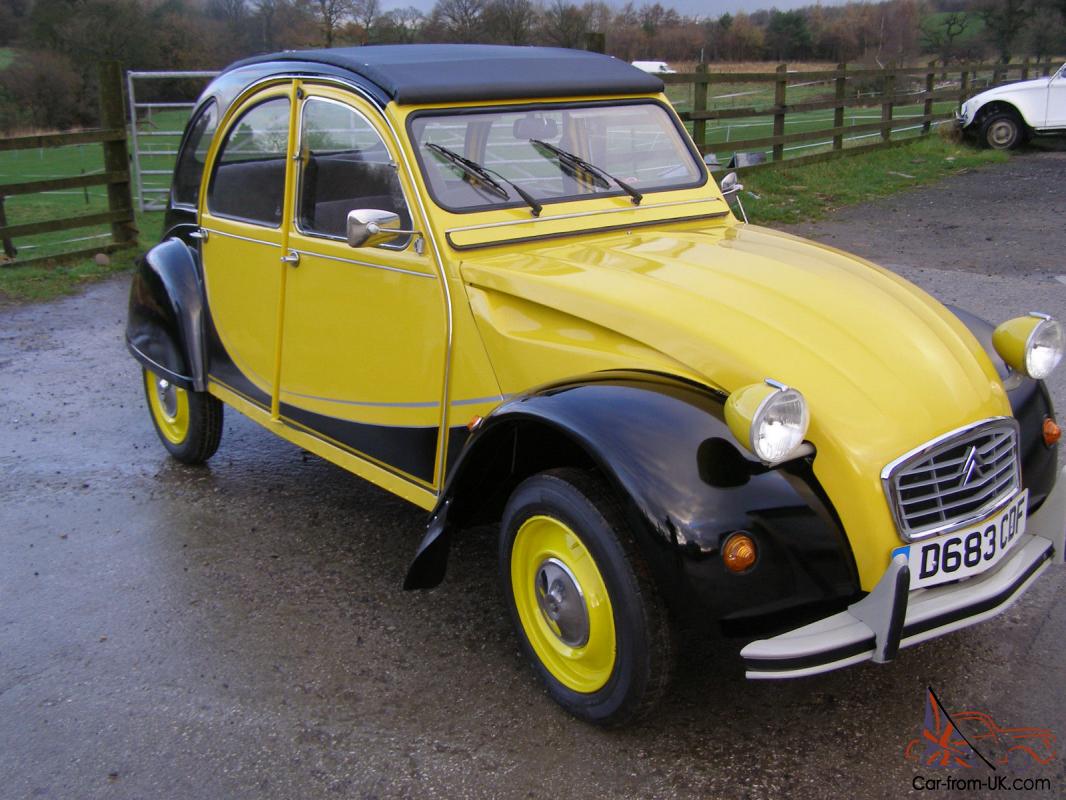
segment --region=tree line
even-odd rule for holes
[[[215,69],[251,53],[292,48],[414,42],[475,42],[584,48],[589,33],[604,33],[607,52],[625,60],[648,59],[672,62],[803,61],[854,62],[886,66],[932,57],[945,63],[991,56],[1007,60],[1020,53],[1037,56],[1066,52],[1066,0],[888,0],[831,6],[814,5],[786,12],[773,9],[705,17],[686,16],[662,2],[616,5],[597,0],[438,0],[427,14],[414,7],[384,10],[380,0],[0,0],[0,47],[18,47],[18,58],[0,74],[0,128],[61,127],[92,121],[94,64],[113,57],[132,69]]]

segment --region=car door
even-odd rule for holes
[[[402,229],[412,227],[411,190],[397,165],[395,145],[380,113],[347,92],[305,84],[299,115],[299,150],[294,155],[297,171],[293,200],[295,209],[289,247],[300,263],[290,266],[286,279],[281,374],[281,414],[286,420],[422,485],[435,487],[447,343],[446,297],[434,262],[416,236],[405,235],[379,246],[351,248],[345,235],[348,211],[374,208],[398,214]]]
[[[206,294],[217,341],[213,342],[209,368],[212,379],[265,406],[269,404],[274,391],[277,352],[278,308],[282,288],[286,173],[290,170],[289,135],[292,108],[291,85],[284,84],[264,90],[242,104],[232,113],[210,160],[207,184],[200,201],[201,251]]]
[[[1046,127],[1053,128],[1066,128],[1066,65],[1052,78],[1049,84],[1048,93],[1047,118]]]

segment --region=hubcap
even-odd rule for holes
[[[168,442],[175,445],[181,445],[188,437],[190,422],[189,397],[188,392],[176,386],[171,382],[146,370],[144,376],[147,401],[153,418],[161,435]]]
[[[571,571],[558,559],[549,558],[542,562],[536,573],[535,590],[538,605],[549,626],[564,643],[571,647],[581,647],[587,643],[589,634],[589,620],[584,598],[577,580]]]
[[[167,417],[174,418],[177,413],[177,394],[175,386],[165,379],[159,378],[156,383],[156,391],[162,409]]]
[[[510,582],[520,627],[540,663],[560,684],[575,692],[592,693],[606,685],[615,668],[617,643],[611,599],[596,562],[580,537],[558,518],[542,514],[525,519],[515,534],[510,561]]]
[[[1001,121],[994,124],[990,130],[990,137],[996,146],[1005,146],[1010,144],[1014,137],[1014,126],[1007,122]]]

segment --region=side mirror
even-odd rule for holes
[[[731,172],[722,178],[720,185],[721,192],[725,196],[735,194],[743,190],[743,185],[739,183],[738,177],[735,172]]]
[[[399,216],[392,212],[376,209],[356,209],[348,212],[346,229],[348,245],[353,248],[370,247],[385,243],[404,235],[416,235],[418,231],[401,229]]]

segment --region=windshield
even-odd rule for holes
[[[663,107],[651,101],[623,104],[526,108],[519,110],[490,109],[448,114],[427,113],[413,117],[409,128],[432,196],[441,207],[460,212],[529,204],[514,189],[515,185],[540,203],[621,194],[621,186],[566,158],[570,154],[643,193],[701,185],[705,175],[678,127]],[[445,150],[506,179],[493,187],[489,181],[480,180]]]

